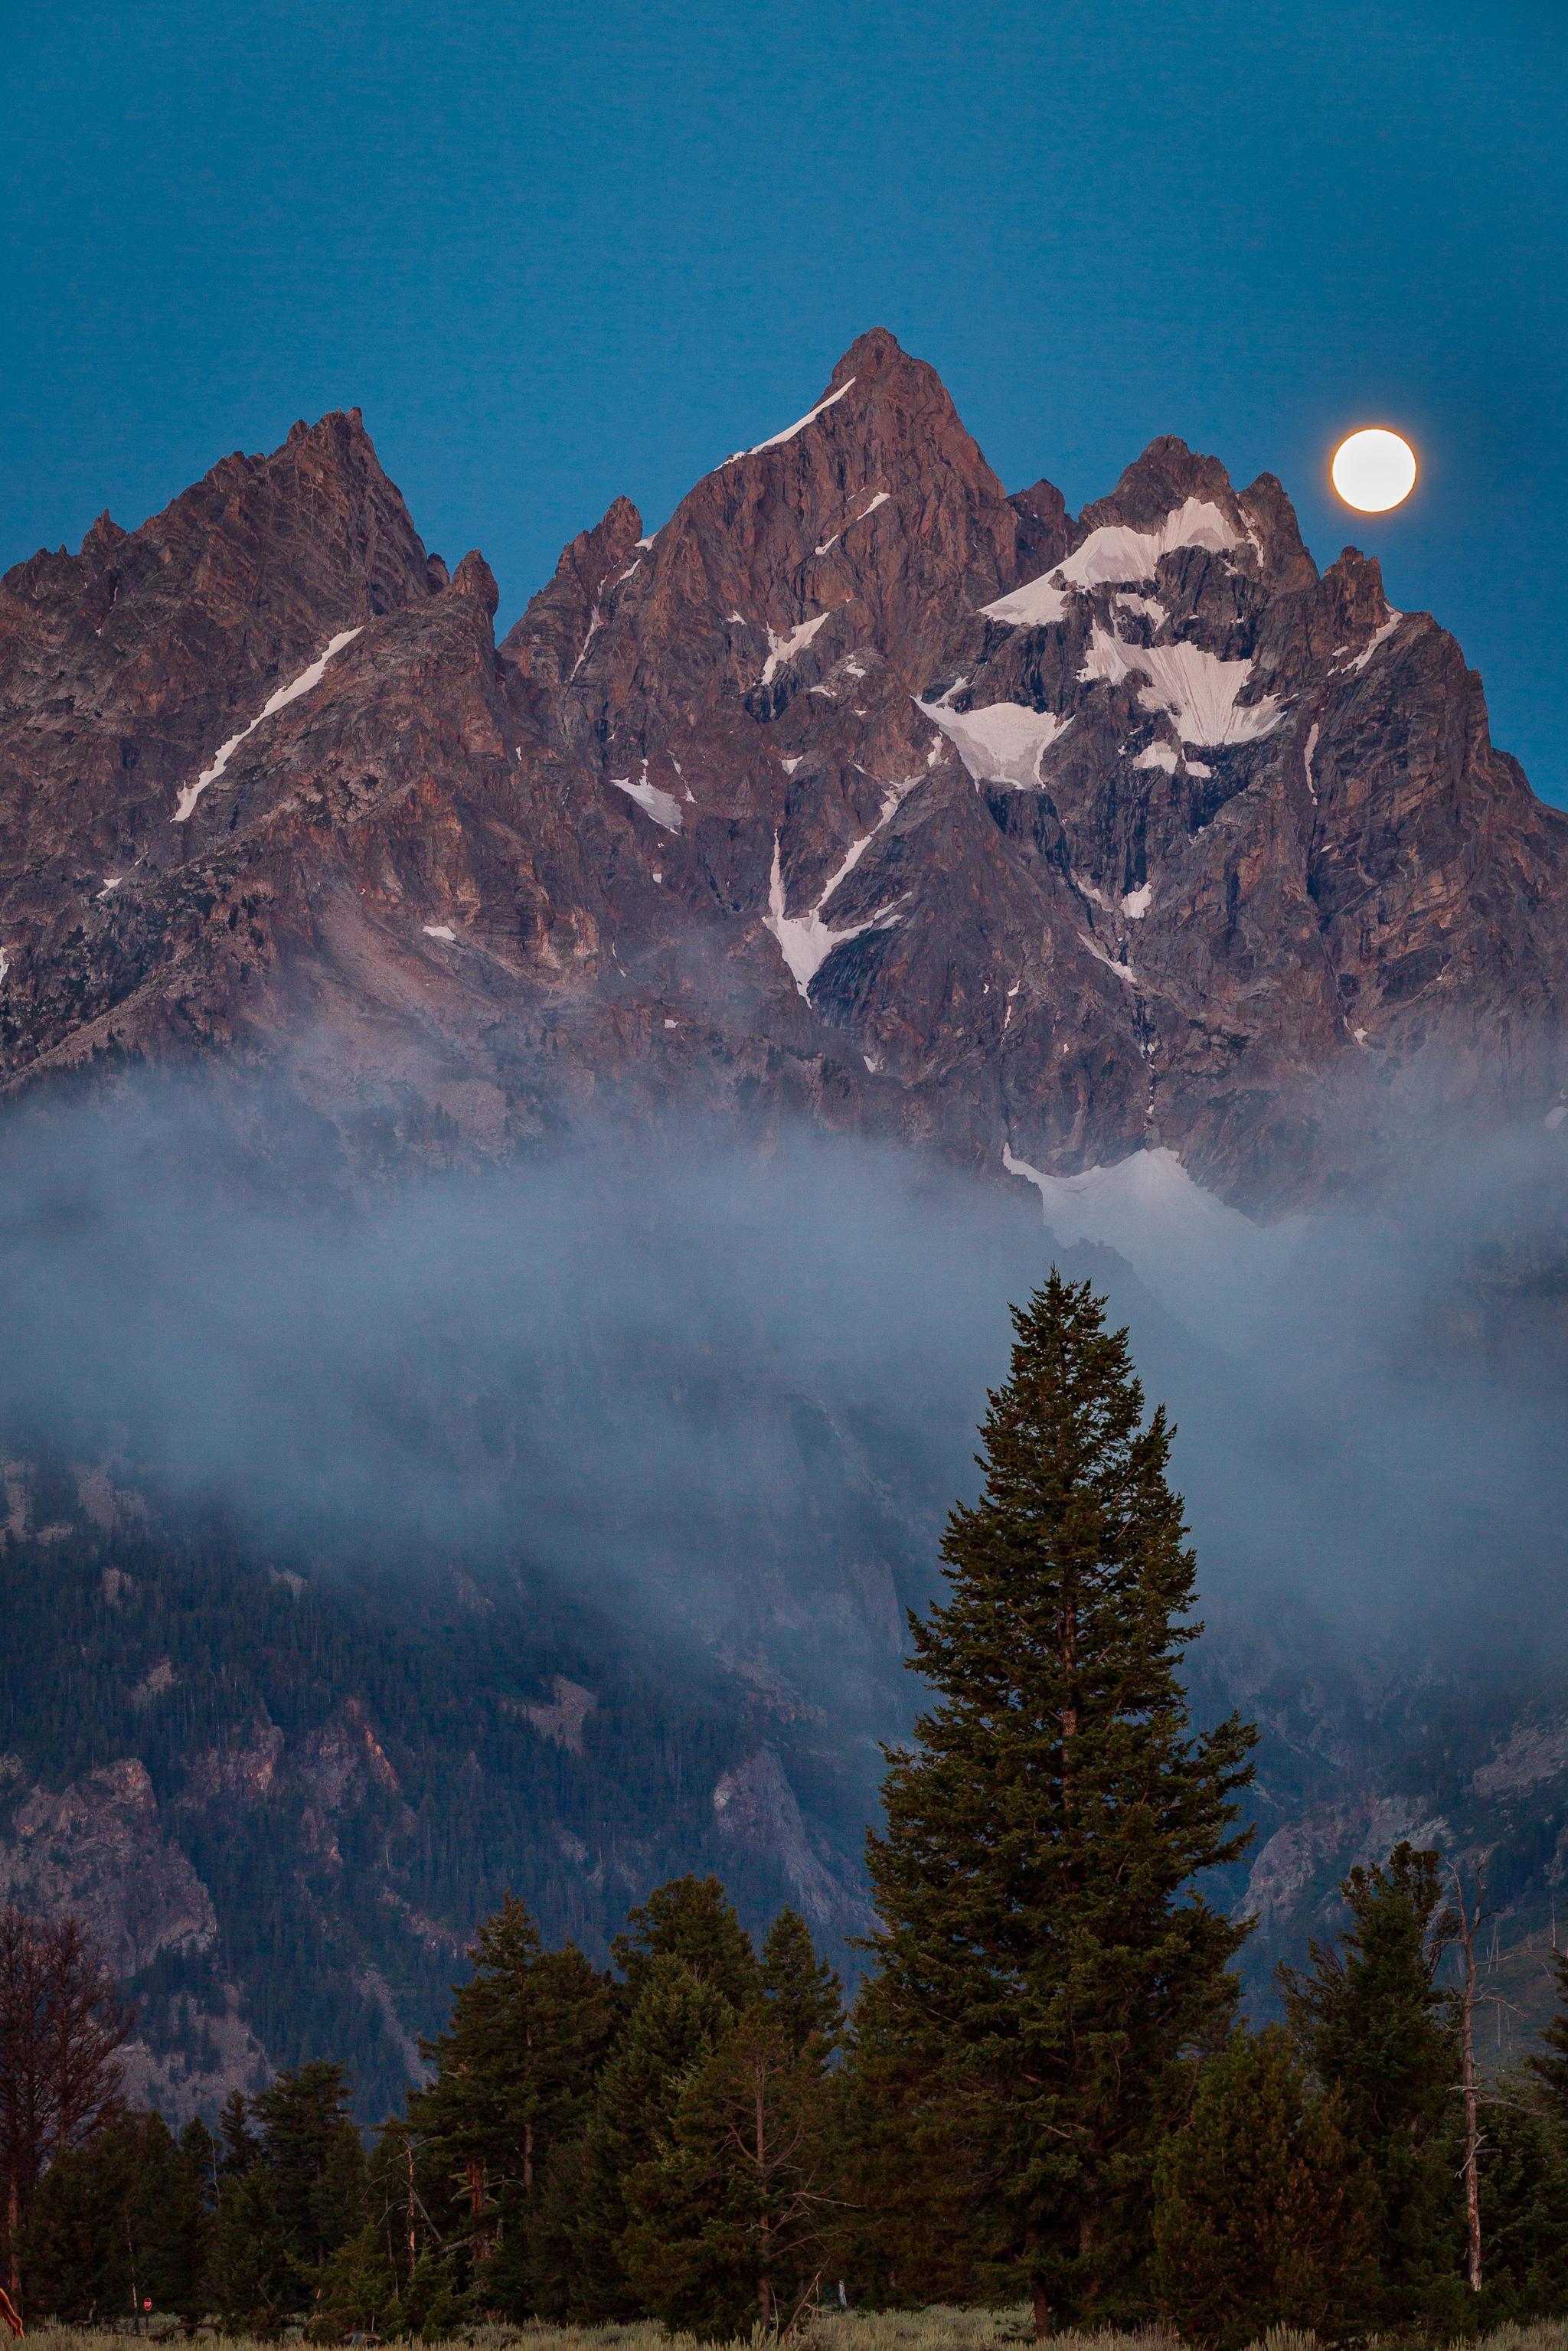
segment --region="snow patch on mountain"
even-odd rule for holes
[[[961,713],[946,706],[946,697],[934,703],[916,699],[916,707],[951,739],[967,771],[977,785],[986,782],[1004,783],[1022,791],[1039,788],[1040,763],[1044,751],[1061,737],[1071,721],[1055,713],[1006,701]]]
[[[897,907],[883,910],[856,924],[832,927],[822,919],[824,908],[920,778],[916,777],[889,787],[883,799],[878,821],[869,833],[855,841],[826,883],[814,905],[801,915],[787,914],[779,835],[775,835],[768,907],[763,922],[775,939],[801,997],[809,1002],[810,983],[834,948],[871,929],[890,927],[898,918]]]
[[[724,461],[725,465],[732,465],[746,457],[785,444],[845,396],[856,380],[852,377],[804,415],[786,428],[750,448],[735,453]]]
[[[1090,1242],[1113,1249],[1129,1264],[1152,1294],[1193,1330],[1228,1346],[1243,1344],[1302,1238],[1304,1220],[1296,1218],[1262,1228],[1194,1181],[1174,1152],[1163,1146],[1137,1151],[1121,1161],[1064,1176],[1049,1176],[1019,1157],[1004,1143],[1001,1157],[1006,1171],[1033,1184],[1040,1194],[1045,1222],[1061,1243]]]
[[[1101,585],[1152,580],[1160,558],[1185,547],[1197,547],[1222,554],[1242,542],[1221,508],[1211,502],[1188,497],[1179,508],[1171,511],[1155,532],[1141,532],[1123,525],[1107,525],[1093,531],[1056,569],[1052,575],[1069,585],[1086,590]]]
[[[767,686],[781,667],[791,662],[811,641],[831,616],[831,610],[802,622],[786,634],[780,634],[769,627],[767,632],[769,649],[759,680],[760,685]]]
[[[651,784],[647,778],[647,763],[643,762],[643,776],[637,779],[615,777],[608,778],[611,784],[634,800],[655,823],[670,832],[680,831],[682,823],[682,808],[673,795]]]
[[[1130,965],[1113,956],[1104,949],[1087,933],[1079,933],[1080,940],[1090,955],[1125,984],[1136,987],[1137,976]]]
[[[1057,624],[1065,619],[1069,609],[1068,591],[1051,584],[1049,576],[1041,576],[1014,591],[981,608],[983,615],[1013,626],[1044,626]]]
[[[1148,620],[1156,628],[1164,623],[1169,617],[1166,607],[1156,600],[1134,593],[1119,592],[1112,600],[1117,608],[1134,612]]]
[[[1373,635],[1360,654],[1346,664],[1352,673],[1360,673],[1365,670],[1378,650],[1396,631],[1405,616],[1403,612],[1387,606],[1387,618],[1384,623]]]
[[[1212,502],[1189,497],[1153,532],[1141,532],[1124,525],[1106,525],[1095,530],[1062,563],[981,609],[984,615],[1014,626],[1053,625],[1067,618],[1069,595],[1115,583],[1152,580],[1160,557],[1185,547],[1198,547],[1219,554],[1243,543],[1221,508]],[[1143,613],[1157,625],[1167,618],[1165,608],[1153,599],[1122,595],[1115,601]]]
[[[210,766],[200,774],[194,784],[181,789],[172,822],[187,822],[204,791],[222,776],[235,750],[267,719],[319,684],[329,664],[336,654],[361,632],[362,624],[334,635],[321,653],[294,678],[270,696],[256,717],[221,746]]]
[[[1237,699],[1254,674],[1250,659],[1227,661],[1189,643],[1150,647],[1132,645],[1095,625],[1080,679],[1118,684],[1136,672],[1150,682],[1138,692],[1141,707],[1171,716],[1184,743],[1216,747],[1263,738],[1279,725],[1283,712],[1272,695],[1251,705],[1240,706]]]

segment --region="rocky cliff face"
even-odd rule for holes
[[[931,371],[878,330],[853,345],[805,418],[716,468],[652,538],[624,498],[578,540],[498,649],[488,569],[427,558],[355,414],[328,418],[268,459],[232,458],[137,533],[98,523],[77,557],[38,555],[0,590],[0,1041],[13,1088],[87,1061],[202,1052],[281,1071],[357,1152],[508,1149],[605,1097],[651,1107],[696,1101],[756,1118],[795,1113],[935,1147],[977,1167],[1068,1172],[1159,1144],[1241,1204],[1266,1208],[1337,1179],[1395,1104],[1544,1115],[1561,1088],[1568,825],[1490,746],[1480,684],[1437,623],[1388,607],[1376,567],[1349,551],[1320,580],[1271,476],[1237,493],[1218,463],[1163,439],[1076,521],[1048,483],[1008,497]]]

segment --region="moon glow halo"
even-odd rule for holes
[[[1414,451],[1400,435],[1384,428],[1366,428],[1352,434],[1335,449],[1331,474],[1336,493],[1350,507],[1365,513],[1383,513],[1401,504],[1414,487],[1417,468]]]

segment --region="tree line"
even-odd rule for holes
[[[933,1693],[909,1749],[889,1754],[884,1824],[868,1842],[876,1919],[852,2010],[799,1915],[783,1910],[758,1949],[716,1877],[672,1879],[632,1909],[602,1970],[570,1943],[551,1949],[513,1896],[482,1925],[444,2031],[423,2045],[429,2077],[365,2147],[340,2064],[307,2063],[180,2135],[117,2102],[114,2068],[127,2022],[76,1932],[10,1920],[0,1940],[0,2145],[12,2294],[29,2314],[98,2319],[141,2304],[268,2334],[298,2315],[317,2340],[368,2333],[434,2339],[486,2314],[597,2322],[649,2314],[708,2339],[786,2331],[824,2299],[885,2304],[1025,2298],[1037,2331],[1166,2318],[1193,2342],[1235,2351],[1276,2324],[1334,2337],[1450,2333],[1568,2309],[1568,1959],[1556,1961],[1562,2006],[1539,2054],[1490,2091],[1475,2080],[1465,1972],[1450,1983],[1449,1951],[1471,1947],[1475,1917],[1436,1855],[1404,1846],[1343,1881],[1344,1929],[1280,1976],[1283,2022],[1255,2030],[1240,2018],[1233,1963],[1248,1930],[1205,1895],[1205,1876],[1245,1850],[1238,1807],[1255,1733],[1238,1719],[1195,1733],[1179,1677],[1196,1583],[1162,1411],[1147,1417],[1126,1344],[1089,1288],[1052,1278],[1017,1315],[1011,1367],[983,1423],[980,1498],[953,1512],[943,1546],[946,1596],[912,1627],[912,1664]],[[32,2010],[9,1989],[29,1949],[68,1932],[73,2026],[61,2028],[36,1964]],[[46,2086],[23,2116],[12,2068]]]

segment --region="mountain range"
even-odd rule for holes
[[[426,551],[355,410],[297,426],[271,456],[233,455],[135,531],[100,516],[76,553],[41,551],[0,580],[0,1057],[23,1155],[134,1111],[142,1085],[176,1080],[217,1104],[225,1186],[352,1216],[405,1183],[504,1177],[609,1134],[653,1164],[682,1143],[787,1160],[802,1131],[970,1202],[996,1268],[1027,1280],[1040,1206],[1065,1245],[1113,1238],[1093,1212],[1112,1199],[1138,1280],[1092,1250],[1080,1263],[1125,1289],[1176,1380],[1193,1354],[1161,1280],[1195,1229],[1237,1239],[1390,1195],[1413,1150],[1450,1154],[1505,1132],[1554,1139],[1567,1112],[1568,823],[1490,742],[1482,684],[1436,620],[1391,608],[1376,564],[1350,549],[1320,574],[1272,475],[1237,490],[1218,461],[1162,437],[1077,517],[1048,481],[1007,494],[932,371],[878,329],[854,342],[801,419],[716,465],[653,533],[624,496],[580,536],[499,643],[489,568]],[[900,1603],[920,1599],[965,1436],[945,1391],[935,1451],[800,1362],[740,1360],[706,1339],[677,1380],[695,1420],[759,1432],[757,1479],[688,1546],[705,1572],[658,1623],[571,1580],[558,1535],[437,1545],[402,1528],[396,1559],[191,1497],[105,1416],[96,1436],[31,1413],[25,1365],[10,1387],[3,1879],[16,1899],[88,1909],[144,2005],[140,2083],[177,2111],[305,2053],[350,2053],[371,2112],[408,2076],[476,1917],[509,1882],[600,1953],[623,1906],[669,1868],[718,1865],[756,1913],[792,1897],[836,1949],[865,1922],[856,1842],[876,1786],[876,1740],[900,1733]],[[1252,1704],[1269,1727],[1256,1861],[1235,1887],[1278,1949],[1315,1919],[1346,1861],[1408,1830],[1496,1847],[1520,1998],[1568,1847],[1568,1730],[1550,1677],[1463,1707],[1425,1655],[1355,1677],[1287,1630],[1236,1621],[1203,1676],[1211,1702]],[[563,1456],[625,1378],[621,1351],[590,1343],[553,1364],[548,1391],[474,1382],[440,1413],[443,1459],[484,1464],[497,1524],[538,1518],[544,1426]],[[1442,1346],[1489,1363],[1526,1301],[1556,1363],[1557,1264],[1451,1269]],[[685,1343],[664,1337],[637,1371],[651,1394]]]

